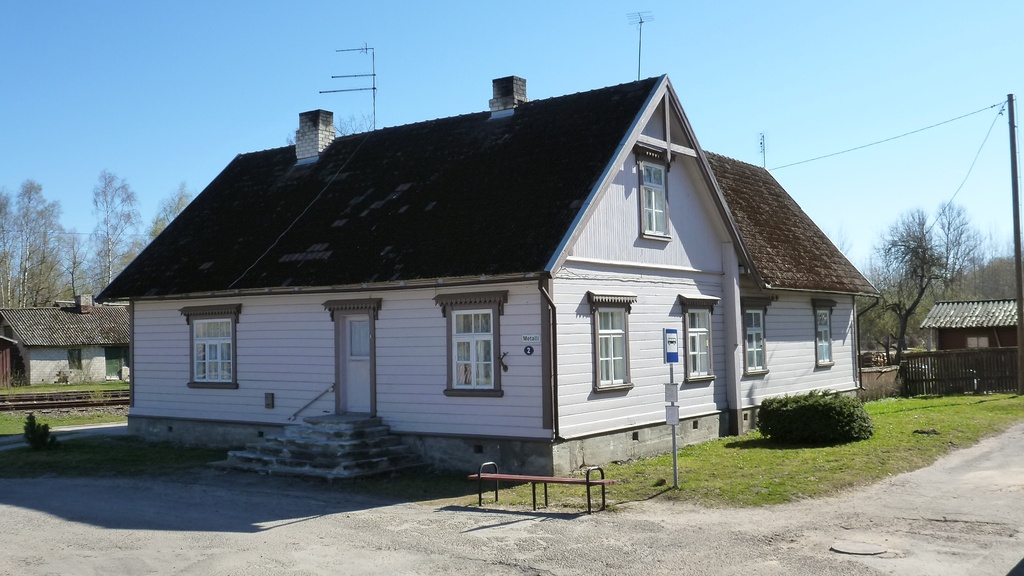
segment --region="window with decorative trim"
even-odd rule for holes
[[[813,299],[812,304],[814,312],[815,322],[815,358],[816,366],[823,367],[831,366],[834,364],[832,346],[831,317],[832,310],[836,304],[834,300]]]
[[[637,295],[625,293],[607,293],[587,292],[592,316],[594,372],[594,391],[620,390],[632,388],[630,377],[628,316],[631,311],[631,305],[637,301]]]
[[[500,353],[500,318],[503,313],[503,307],[508,299],[508,291],[493,291],[437,295],[434,299],[446,319],[447,365],[447,384],[444,393],[449,396],[502,396],[501,383],[501,374],[504,368]]]
[[[712,330],[711,318],[714,306],[720,300],[715,297],[698,296],[696,297],[679,295],[679,301],[684,313],[684,327],[686,346],[686,367],[685,380],[693,382],[713,379]]]
[[[646,162],[641,162],[642,200],[642,215],[643,231],[644,235],[668,236],[668,206],[665,182],[665,169],[663,165]]]
[[[238,388],[236,351],[237,347],[236,328],[242,304],[221,305],[185,307],[180,310],[190,328],[190,377],[188,386],[194,388],[214,388],[233,389]]]
[[[768,372],[766,349],[765,324],[766,309],[772,300],[765,298],[751,298],[740,301],[743,314],[744,342],[744,375],[751,375],[763,374]]]

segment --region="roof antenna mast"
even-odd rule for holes
[[[641,80],[641,66],[642,44],[642,28],[644,23],[654,20],[652,13],[648,11],[627,14],[629,23],[632,25],[637,25],[639,33],[638,46],[638,61],[637,80]]]
[[[359,52],[371,55],[371,74],[337,75],[331,76],[332,79],[347,78],[371,78],[371,87],[330,90],[323,90],[319,91],[320,94],[345,92],[364,91],[372,91],[373,117],[373,130],[376,130],[376,95],[377,89],[376,85],[375,58],[374,47],[369,47],[364,41],[364,46],[360,48],[346,49],[339,49],[335,52]]]

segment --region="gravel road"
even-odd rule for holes
[[[0,480],[0,574],[37,575],[223,575],[450,574],[454,573],[592,575],[600,574],[849,575],[885,574],[918,575],[1024,576],[1024,428],[1023,424],[968,449],[957,451],[933,466],[836,497],[764,508],[715,510],[658,501],[624,504],[616,511],[586,515],[424,504],[392,504],[316,482],[210,470],[185,477],[150,479],[44,477],[39,479]],[[879,553],[868,556],[834,552],[832,548]]]

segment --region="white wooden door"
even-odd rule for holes
[[[342,332],[337,340],[340,348],[337,352],[339,363],[339,383],[337,397],[338,413],[372,413],[371,398],[371,356],[373,352],[370,322],[368,315],[345,316],[337,328]]]

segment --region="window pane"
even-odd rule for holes
[[[467,341],[456,342],[456,359],[461,362],[464,361],[470,361],[472,348],[471,347],[471,343]]]
[[[493,368],[491,364],[487,363],[478,365],[478,380],[477,384],[484,386],[492,386],[492,372]]]
[[[660,167],[652,165],[644,164],[643,169],[643,173],[644,183],[660,186],[663,185],[663,171]]]
[[[477,355],[476,360],[479,362],[491,362],[492,358],[491,353],[491,341],[489,340],[481,340],[477,341],[476,352]]]
[[[370,356],[370,343],[369,322],[366,320],[351,320],[348,322],[349,328],[349,348],[351,357],[360,358],[365,358]]]
[[[475,333],[491,334],[491,315],[487,312],[482,314],[476,314],[474,323],[475,325]]]
[[[456,334],[468,334],[473,332],[473,318],[471,314],[460,313],[456,313],[454,322]]]
[[[472,368],[470,363],[460,363],[462,362],[456,364],[456,383],[459,384],[467,385],[472,383]]]

